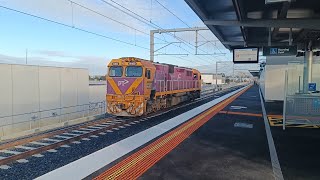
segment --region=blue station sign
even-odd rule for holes
[[[267,47],[263,47],[263,56],[295,56],[297,53],[297,46],[265,46]]]
[[[309,84],[308,88],[309,86],[308,90],[311,91],[316,91],[316,83],[309,83]]]

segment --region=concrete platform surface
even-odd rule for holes
[[[287,127],[285,131],[282,130],[282,126],[271,126],[271,135],[275,149],[280,168],[275,170],[274,165],[271,161],[270,146],[268,143],[260,100],[258,86],[254,86],[239,97],[222,111],[211,119],[177,147],[140,177],[141,180],[150,179],[282,179],[320,179],[320,146],[319,142],[320,138],[319,128],[305,128]],[[268,116],[282,116],[282,102],[268,102],[264,104]],[[282,176],[275,178],[276,174],[272,171],[278,171]]]
[[[140,179],[274,179],[272,167],[270,159],[269,151],[263,118],[256,116],[229,114],[219,114],[215,116],[172,151],[164,158],[157,163],[144,174]],[[254,86],[247,91],[226,107],[223,111],[248,113],[261,115],[262,111],[258,87]]]

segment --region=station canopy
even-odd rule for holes
[[[269,41],[274,46],[285,46],[289,44],[289,36],[292,36],[292,45],[297,45],[299,49],[304,49],[306,43],[312,40],[314,41],[313,46],[319,46],[320,34],[320,0],[185,0],[186,2],[227,49],[231,50],[236,48],[240,48],[245,46],[250,47],[260,47],[267,46]]]

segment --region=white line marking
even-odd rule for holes
[[[187,121],[191,118],[196,116],[206,110],[228,98],[246,88],[246,87],[237,90],[232,92],[228,94],[204,104],[168,120],[150,128],[138,133],[102,149],[82,158],[72,162],[64,166],[47,173],[37,178],[38,179],[52,180],[61,179],[70,179],[71,176],[73,180],[74,179],[82,179],[114,161],[123,156],[127,154],[158,137],[166,133],[176,127]]]
[[[110,125],[105,125],[99,124],[101,125],[95,125],[98,127],[105,128],[103,127],[108,127]]]
[[[59,147],[68,148],[71,146],[67,145],[62,145]]]
[[[89,137],[98,138],[100,136],[92,135]]]
[[[79,134],[66,133],[63,133],[63,135],[75,136],[79,136]]]
[[[32,150],[37,149],[33,147],[23,146],[15,146],[15,148],[24,149],[28,150]]]
[[[81,142],[79,141],[74,141],[71,143],[77,144],[81,144]]]
[[[41,154],[35,154],[31,156],[35,157],[40,158],[45,156]]]
[[[280,164],[278,158],[272,135],[267,117],[267,116],[264,104],[262,97],[261,91],[259,87],[259,89],[260,97],[262,109],[264,121],[265,127],[268,143],[271,160],[274,176],[275,180],[282,180],[284,179],[283,176]]]
[[[19,154],[23,153],[22,152],[10,150],[1,150],[0,152],[11,154],[15,154],[15,155]]]
[[[119,126],[119,128],[126,128],[123,126]]]
[[[42,139],[46,141],[59,142],[63,140],[61,140],[48,138],[44,138],[46,139]]]
[[[19,163],[25,163],[30,162],[28,160],[24,159],[20,159],[16,161]]]
[[[114,130],[119,130],[119,128],[111,128]]]
[[[90,131],[88,132],[93,131],[96,129],[94,129],[82,128],[81,127],[81,131]]]
[[[0,152],[8,154],[15,154],[13,155],[21,154],[21,152],[8,150],[1,150]]]
[[[53,153],[57,152],[58,151],[54,149],[50,149],[46,151]]]
[[[103,127],[93,126],[88,126],[88,128],[95,129],[101,129]]]
[[[57,135],[53,137],[59,138],[68,139],[69,139],[73,137],[65,136]]]
[[[107,130],[108,133],[114,132],[111,130]]]
[[[236,122],[235,124],[234,122],[234,127],[247,128],[253,128],[253,124],[248,123]]]
[[[81,140],[87,141],[91,140],[88,138],[82,138]]]
[[[123,126],[132,126],[130,124],[126,124]]]
[[[29,143],[32,144],[45,146],[50,145],[50,143],[45,143],[34,141]]]
[[[12,168],[10,166],[6,165],[2,165],[1,164],[0,169],[6,170]]]
[[[0,156],[0,160],[3,159],[7,158],[6,157]]]
[[[80,133],[85,134],[83,133],[88,133],[88,131],[84,131],[74,130],[72,132]]]
[[[102,133],[98,133],[101,135],[106,135],[106,133],[100,132]]]

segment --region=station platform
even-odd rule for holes
[[[264,122],[262,115],[262,110],[258,86],[254,86],[249,89],[231,103],[211,119],[194,133],[186,140],[164,158],[142,175],[141,179],[273,179],[274,177],[269,151]]]
[[[289,129],[284,132],[280,126],[270,126],[267,112],[272,116],[280,116],[277,112],[277,106],[266,105],[267,111],[261,98],[258,85],[251,85],[235,91],[213,101],[189,111],[167,121],[121,141],[40,177],[39,179],[50,179],[63,178],[73,173],[74,178],[95,179],[222,179],[319,179],[320,175],[318,163],[320,159],[320,146],[316,144],[319,137],[316,130],[306,131],[306,129]],[[196,112],[208,107],[204,112]],[[98,168],[99,163],[104,165]]]

